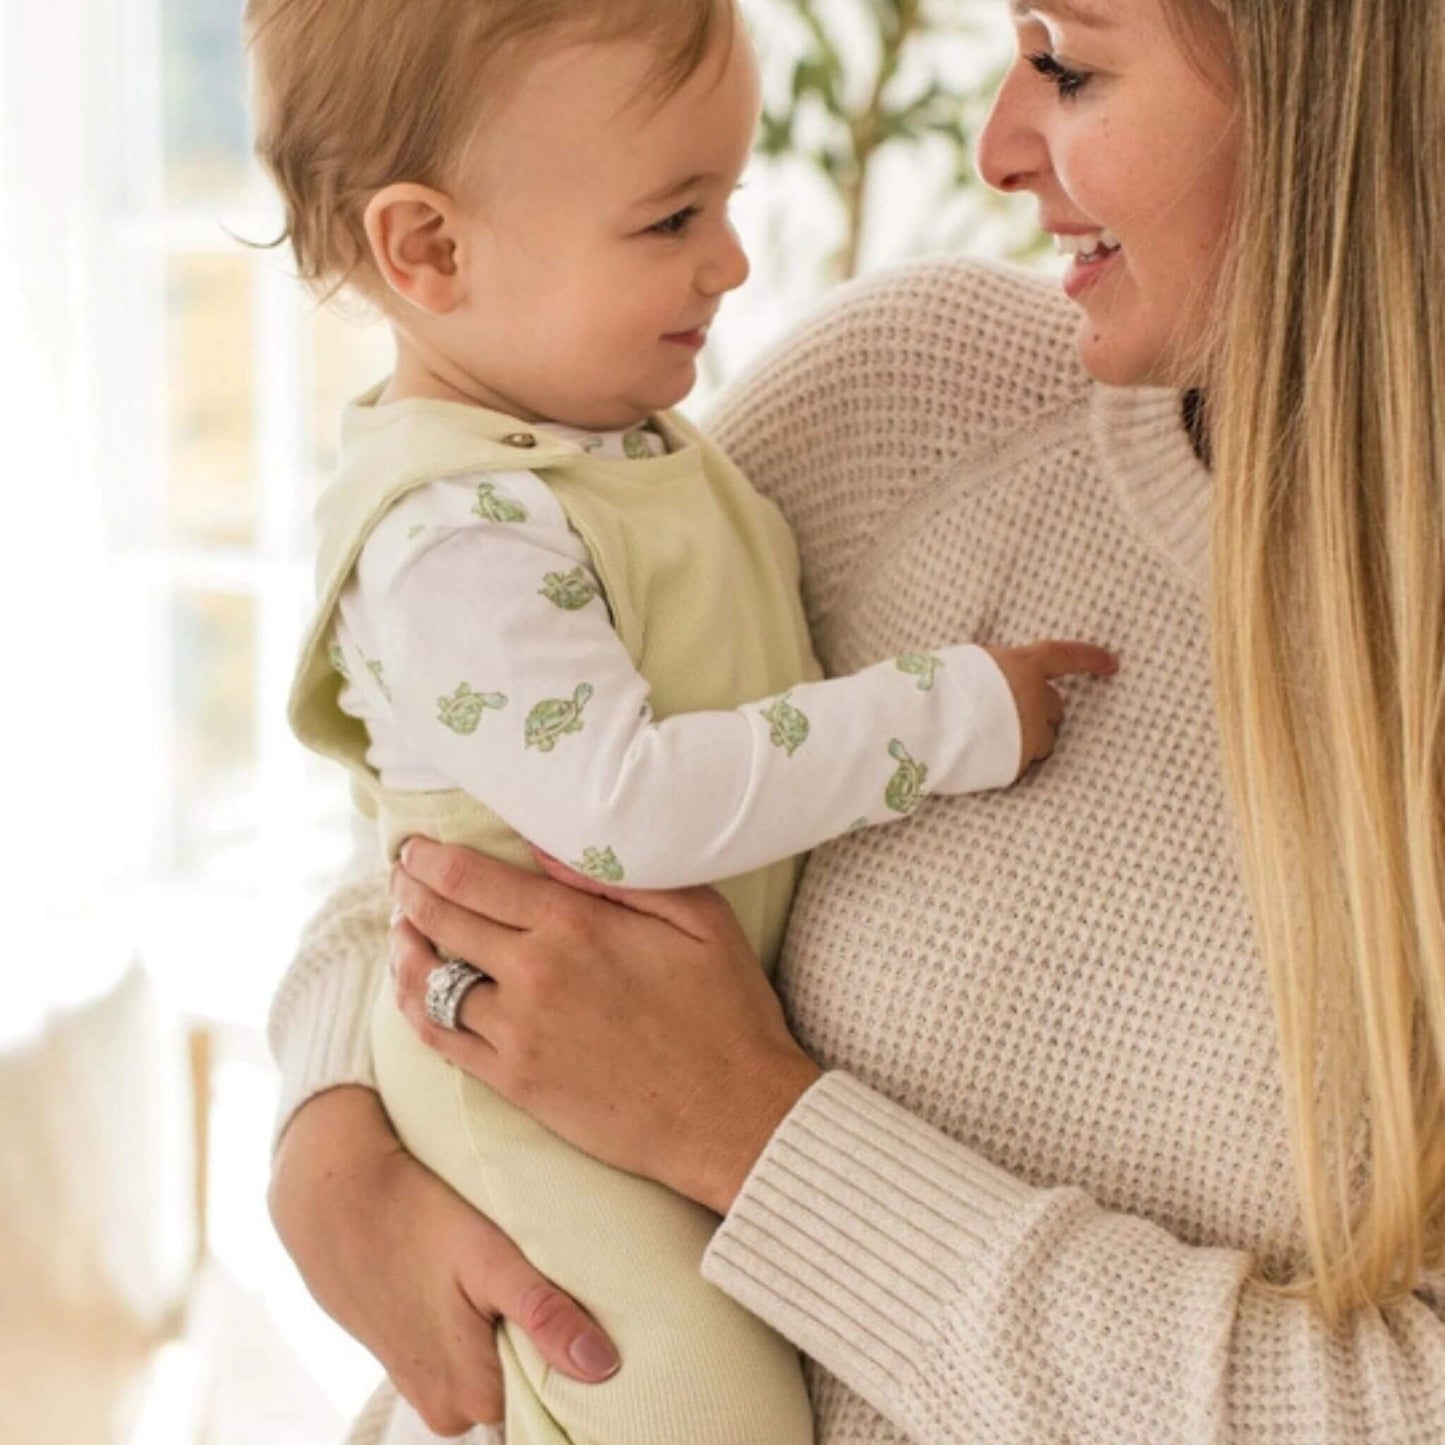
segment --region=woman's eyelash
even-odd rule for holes
[[[689,223],[699,214],[700,207],[694,205],[688,206],[650,227],[651,232],[665,236],[680,236],[686,229]]]
[[[1062,99],[1074,98],[1082,89],[1089,78],[1086,73],[1070,69],[1062,64],[1050,53],[1041,51],[1029,54],[1025,58],[1035,71],[1053,84]]]

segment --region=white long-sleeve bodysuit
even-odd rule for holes
[[[531,843],[604,881],[640,887],[674,887],[725,879],[802,852],[853,828],[905,817],[927,792],[959,793],[1006,785],[1017,773],[1021,741],[1017,714],[1006,679],[982,647],[965,644],[902,653],[844,679],[807,683],[736,709],[652,719],[648,686],[615,630],[587,549],[544,480],[531,472],[446,477],[410,491],[372,530],[339,603],[332,660],[347,680],[340,705],[366,724],[372,743],[367,757],[387,788],[403,791],[460,788],[491,809]]]

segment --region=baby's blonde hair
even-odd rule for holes
[[[374,301],[382,291],[370,255],[363,219],[370,196],[388,184],[406,180],[446,191],[488,108],[505,96],[508,73],[526,62],[543,36],[608,42],[647,37],[658,45],[652,81],[661,97],[680,89],[711,53],[721,27],[732,24],[731,0],[246,0],[245,32],[252,63],[256,154],[278,187],[285,209],[285,230],[272,244],[291,243],[302,281],[326,299],[349,284]]]

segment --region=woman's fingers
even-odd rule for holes
[[[533,857],[539,866],[549,877],[577,891],[598,897],[617,899],[628,891],[612,887],[577,871],[534,845],[529,845]]]
[[[418,836],[408,839],[400,849],[403,869],[438,895],[472,913],[517,930],[532,927],[545,912],[556,885],[545,879],[462,846],[443,844]]]
[[[455,1305],[447,1322],[449,1356],[422,1361],[413,1354],[402,1357],[406,1363],[393,1374],[393,1382],[432,1434],[446,1438],[464,1435],[474,1424],[499,1425],[504,1417],[505,1391],[492,1318],[479,1310],[465,1291],[454,1288]]]
[[[530,1337],[550,1366],[580,1381],[591,1383],[606,1379],[620,1367],[617,1352],[603,1332],[578,1304],[538,1272],[505,1234],[493,1228],[489,1246],[463,1268],[460,1284],[479,1311],[508,1318]]]
[[[496,986],[485,979],[469,988],[458,1011],[459,1028],[453,1031],[435,1023],[426,1013],[426,996],[430,973],[438,964],[437,954],[425,937],[404,917],[392,924],[389,958],[398,1008],[424,1043],[469,1074],[486,1081],[497,1052],[487,1037],[485,995]]]
[[[582,875],[555,858],[534,847],[530,850],[541,868],[553,879],[575,890],[619,904],[632,910],[667,922],[689,937],[701,940],[715,935],[723,914],[731,919],[731,912],[716,890],[701,886],[668,890],[654,890],[614,887]]]
[[[518,938],[518,929],[496,921],[493,916],[453,901],[436,891],[401,865],[393,867],[390,883],[391,896],[409,922],[444,955],[463,959],[489,974],[496,972],[488,962]],[[406,960],[392,959],[393,971],[404,964],[418,967],[418,960],[410,954]]]

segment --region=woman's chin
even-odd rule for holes
[[[1149,363],[1153,358],[1139,355],[1139,348],[1127,344],[1129,339],[1120,336],[1117,328],[1099,324],[1086,313],[1080,317],[1077,335],[1077,349],[1080,362],[1091,377],[1106,385],[1117,387],[1150,385],[1153,369]]]
[[[1080,341],[1079,358],[1086,372],[1096,381],[1115,388],[1150,387],[1182,389],[1198,384],[1190,368],[1177,362],[1155,356],[1140,358],[1103,345],[1100,338],[1092,337]]]
[[[1113,387],[1165,387],[1182,389],[1199,384],[1202,358],[1199,349],[1185,351],[1165,338],[1147,334],[1148,328],[1130,328],[1119,314],[1096,318],[1085,311],[1080,314],[1076,340],[1077,352],[1081,365],[1095,380]]]

